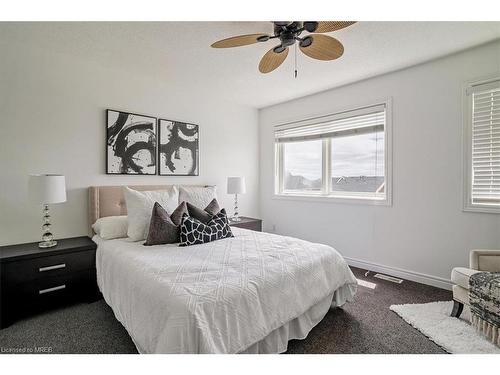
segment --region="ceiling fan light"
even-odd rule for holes
[[[283,52],[286,48],[285,46],[281,45],[278,46],[273,48],[273,50],[275,53],[279,53],[278,54]]]
[[[307,31],[312,33],[313,32],[318,28],[318,22],[314,21],[305,21],[303,24],[304,29]]]
[[[303,48],[307,47],[311,45],[313,41],[313,37],[312,36],[308,36],[306,37],[300,41],[299,45]]]

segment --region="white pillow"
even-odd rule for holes
[[[107,240],[111,239],[122,238],[127,237],[127,229],[128,227],[127,216],[110,216],[99,218],[92,226],[94,232],[102,238]]]
[[[150,191],[139,191],[133,190],[124,186],[124,195],[127,208],[128,218],[128,228],[127,233],[128,237],[134,241],[145,240],[148,230],[153,207],[156,201],[170,214],[177,208],[179,199],[179,191],[176,186],[172,186],[164,190]]]
[[[199,208],[204,209],[214,198],[217,199],[216,190],[216,186],[209,186],[205,187],[201,186],[179,186],[179,203],[182,203],[183,201],[188,202]]]

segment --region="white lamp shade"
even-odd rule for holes
[[[29,194],[31,199],[37,203],[46,204],[60,203],[66,201],[66,195],[65,176],[61,175],[29,175]]]
[[[242,194],[246,193],[245,177],[228,177],[227,182],[227,193],[230,194]]]

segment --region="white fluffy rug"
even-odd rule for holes
[[[500,349],[491,343],[474,329],[465,319],[468,319],[468,311],[464,310],[461,319],[454,318],[449,316],[452,309],[453,301],[446,301],[444,302],[435,302],[423,304],[415,304],[393,305],[389,307],[407,322],[445,350],[450,353],[458,354],[489,353],[500,354]]]

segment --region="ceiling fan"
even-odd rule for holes
[[[259,71],[262,73],[268,73],[279,67],[284,61],[288,55],[289,47],[294,45],[298,42],[299,49],[306,55],[312,58],[320,60],[333,60],[339,58],[344,53],[344,48],[341,42],[332,37],[321,34],[343,29],[355,23],[354,21],[307,21],[303,22],[299,21],[274,21],[274,34],[270,35],[261,33],[237,36],[221,40],[212,44],[211,47],[216,48],[227,48],[243,46],[262,42],[266,42],[272,39],[279,39],[280,44],[272,48],[264,55],[259,64]],[[311,33],[301,37],[301,35],[304,32]]]

